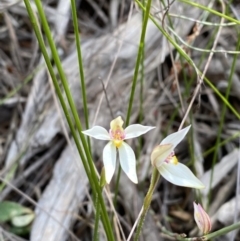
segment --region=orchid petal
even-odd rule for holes
[[[103,154],[103,161],[105,169],[105,174],[106,182],[109,184],[113,176],[115,170],[116,162],[116,148],[112,142],[110,142],[104,147]]]
[[[194,188],[200,189],[204,188],[204,186],[200,180],[196,177],[195,176],[188,167],[180,163],[176,164],[167,163],[163,163],[162,165],[158,167],[158,169],[161,175],[167,180],[172,183],[176,185]]]
[[[110,140],[110,137],[108,132],[107,131],[107,130],[100,126],[95,126],[90,129],[83,131],[82,132],[83,134],[93,137],[97,139],[104,140]]]
[[[172,145],[170,144],[166,144],[162,145],[158,145],[157,147],[155,147],[151,155],[151,162],[153,166],[158,167],[162,165],[167,158],[173,151],[174,150]]]
[[[160,145],[167,144],[171,144],[173,145],[173,149],[182,141],[188,132],[191,126],[190,124],[189,126],[177,132],[173,133],[169,135],[164,139],[163,140],[160,144]]]
[[[134,124],[129,126],[124,130],[125,134],[125,138],[123,139],[128,139],[137,137],[144,134],[149,131],[155,128],[155,127],[148,126],[144,126],[139,124]]]
[[[119,154],[120,164],[123,170],[132,182],[137,183],[138,183],[136,172],[136,160],[135,155],[132,149],[127,143],[123,142],[121,146],[117,149],[119,150]]]

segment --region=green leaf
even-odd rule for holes
[[[33,214],[33,212],[32,210],[21,205],[17,203],[8,201],[3,201],[5,202],[0,202],[0,222],[5,222],[10,221],[15,217],[28,214]]]

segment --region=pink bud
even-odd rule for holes
[[[197,224],[199,229],[200,229],[203,234],[206,234],[210,232],[211,228],[211,222],[210,218],[206,212],[204,210],[200,204],[195,204],[197,203],[193,202],[194,208],[194,218]]]

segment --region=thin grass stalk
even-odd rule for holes
[[[218,31],[218,28],[216,28],[210,38],[210,39],[207,44],[206,47],[208,49],[212,46],[215,38]],[[203,62],[204,61],[207,54],[207,52],[203,52],[199,61],[198,62],[197,66],[201,66]],[[192,86],[194,79],[195,81],[195,77],[194,75],[189,79],[191,80],[187,80],[185,83],[187,84],[187,89],[191,88],[189,87]],[[189,92],[190,94],[190,91]]]
[[[138,123],[140,123],[141,124],[143,120],[143,105],[144,99],[143,95],[144,87],[144,76],[145,70],[144,72],[144,67],[145,51],[144,53],[145,45],[145,41],[143,44],[143,48],[141,60],[140,67],[140,99],[139,114]],[[142,141],[143,139],[141,135],[139,138],[138,144],[137,155],[137,159],[139,159],[141,153],[142,145]],[[142,11],[142,21],[144,21],[144,11]],[[144,4],[144,0],[142,0],[143,5]]]
[[[240,137],[240,132],[236,132],[236,133],[228,138],[221,142],[220,142],[218,147],[220,147],[237,138]],[[203,153],[203,156],[206,156],[213,152],[215,150],[215,146],[212,146],[214,147],[208,149],[208,150]]]
[[[100,205],[98,197],[98,194],[95,199],[95,205],[96,211],[95,215],[94,230],[93,241],[98,241],[99,239],[99,234],[98,232],[99,228],[100,212]]]
[[[41,64],[35,68],[22,82],[22,83],[18,85],[4,97],[5,98],[0,99],[0,106],[5,103],[5,101],[13,96],[20,90],[29,82],[33,80],[33,75],[34,77],[36,73],[40,71],[40,69],[44,67],[44,66],[45,65]]]
[[[128,107],[126,119],[126,126],[128,126],[130,121],[131,112],[134,98],[135,92],[138,76],[139,68],[141,63],[141,59],[143,55],[145,38],[147,26],[148,18],[150,11],[151,4],[151,0],[148,0],[147,4],[146,5],[146,10],[144,16],[143,24],[142,29],[139,46],[138,51],[137,58],[135,66],[133,78],[131,92]],[[118,171],[115,189],[115,191],[114,199],[115,201],[118,193],[118,189],[121,173],[121,169],[119,166]]]
[[[228,101],[219,91],[211,82],[208,78],[204,77],[204,80],[217,95],[223,102],[231,111],[240,121],[240,114]]]
[[[185,52],[171,37],[156,21],[153,16],[149,15],[149,17],[156,26],[162,33],[170,42],[180,54],[181,56],[185,58],[188,63],[195,69],[198,75],[201,75],[201,73],[192,60]],[[240,115],[238,112],[226,99],[211,82],[211,81],[206,78],[206,76],[204,76],[204,80],[212,89],[222,100],[237,118],[240,119]],[[143,11],[147,11],[146,10],[139,0],[135,0],[135,1]]]
[[[212,8],[209,8],[194,1],[184,0],[177,0],[179,1],[190,5],[204,10],[209,12],[222,18],[226,19],[239,25],[240,25],[240,21],[233,18],[227,15],[217,11]]]
[[[217,159],[218,149],[220,141],[222,130],[223,130],[224,122],[226,114],[227,107],[225,103],[224,102],[221,113],[220,123],[218,131],[217,139],[215,145],[215,150],[213,155],[213,159],[211,172],[210,185],[208,196],[208,205],[209,205],[211,198],[211,188],[213,180],[213,177],[214,167],[216,163]],[[226,100],[228,100],[230,93],[232,85],[234,72],[235,72],[236,64],[238,55],[235,55],[231,67],[230,76],[229,74],[228,84],[225,96]],[[238,40],[236,48],[237,52],[238,51],[240,47],[240,33],[238,36]]]
[[[194,148],[193,129],[191,129],[191,135],[188,139],[189,143],[190,143],[189,148],[190,154],[190,158],[191,160],[195,160],[194,155]],[[189,96],[190,96],[190,84],[188,84],[187,76],[185,71],[183,71],[183,77],[185,85],[185,88],[184,95]],[[171,19],[167,11],[165,18],[166,16],[168,19],[170,28],[174,29],[174,27]],[[192,125],[192,112],[190,109],[189,118]],[[184,66],[182,56],[180,55],[180,59],[182,66]],[[165,8],[167,8],[168,7],[163,0],[162,2]],[[175,35],[173,36],[176,42],[177,42],[177,38]],[[195,173],[195,168],[193,164],[193,170]],[[177,59],[179,56],[178,54],[175,59]],[[174,65],[175,63],[173,62],[172,64]],[[178,87],[179,89],[179,85],[178,83]],[[183,103],[181,100],[181,104]],[[180,90],[179,93],[180,95]],[[183,106],[182,107],[183,109]]]
[[[77,53],[78,59],[78,63],[80,76],[81,84],[82,98],[83,102],[84,112],[85,121],[86,129],[89,129],[88,107],[87,104],[86,88],[84,71],[82,55],[81,50],[80,34],[78,30],[78,21],[77,16],[76,5],[75,0],[71,0],[72,15],[73,21],[74,30],[76,42]],[[87,137],[89,148],[90,149],[91,149],[90,140],[90,139],[91,138]]]
[[[140,236],[143,225],[152,200],[152,196],[158,181],[160,177],[160,175],[157,169],[155,167],[153,170],[150,184],[149,189],[146,196],[145,197],[143,205],[143,211],[140,217],[136,232],[136,234],[134,238],[134,241],[138,241],[138,240]]]
[[[72,99],[65,76],[62,69],[60,60],[59,59],[54,42],[51,36],[51,33],[46,20],[40,1],[35,1],[43,24],[44,30],[47,31],[47,35],[48,39],[51,49],[53,55],[56,59],[55,62],[58,68],[60,68],[59,74],[67,96],[77,127],[86,155],[87,159],[86,161],[85,156],[74,128],[74,126],[70,117],[71,116],[66,105],[59,86],[50,60],[43,40],[34,14],[30,4],[28,0],[24,0],[28,13],[34,29],[36,35],[39,42],[40,47],[43,54],[51,76],[63,109],[66,117],[75,142],[77,146],[78,151],[80,155],[93,192],[98,194],[102,210],[102,218],[103,224],[108,240],[114,241],[113,231],[112,232],[106,209],[101,193],[94,167],[88,147],[87,143],[81,131],[82,130],[80,121],[77,114],[76,108]]]
[[[142,29],[139,46],[137,58],[134,71],[133,79],[131,91],[129,102],[126,119],[126,126],[128,126],[129,125],[132,108],[135,92],[138,76],[139,69],[141,62],[142,57],[143,55],[145,38],[147,26],[150,10],[151,4],[151,0],[148,0],[147,4],[146,5],[146,10],[144,14],[144,17]]]
[[[205,238],[205,240],[210,240],[223,235],[228,233],[234,230],[240,229],[240,222],[233,224],[223,228],[217,231],[216,231],[204,236]]]

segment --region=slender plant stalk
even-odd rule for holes
[[[30,4],[28,0],[24,0],[31,22],[39,43],[41,50],[43,54],[55,87],[57,93],[59,98],[66,117],[75,142],[79,153],[81,158],[93,192],[98,194],[102,212],[102,218],[103,224],[108,240],[114,241],[114,237],[109,220],[104,202],[98,182],[98,179],[96,175],[94,165],[88,147],[87,143],[82,133],[81,123],[78,117],[77,111],[70,92],[67,81],[62,68],[60,60],[58,56],[57,51],[52,38],[50,30],[43,11],[41,4],[41,2],[36,0],[36,4],[49,44],[57,67],[60,75],[61,79],[68,101],[75,120],[76,124],[83,146],[85,153],[85,155],[81,146],[78,138],[72,121],[70,117],[71,116],[66,105],[63,97],[57,80],[49,57],[43,40],[41,34],[40,30],[37,24],[37,21],[34,14]]]
[[[151,0],[148,0],[147,4],[146,5],[146,10],[144,14],[144,17],[142,29],[139,46],[137,58],[135,66],[133,79],[130,97],[129,102],[126,119],[126,126],[128,126],[129,125],[132,108],[135,91],[138,77],[139,69],[141,62],[142,57],[143,55],[145,38],[148,20],[149,18],[150,9],[151,5]]]
[[[239,25],[240,25],[240,21],[231,17],[227,15],[217,11],[212,8],[207,7],[198,3],[194,1],[186,0],[179,0],[177,1],[183,2],[192,6],[197,7],[204,10],[209,12],[218,16],[226,19]]]
[[[143,48],[142,53],[140,67],[140,100],[139,114],[138,123],[140,123],[141,124],[143,120],[143,105],[144,99],[143,95],[144,87],[144,67],[145,51],[144,53],[145,47],[145,41],[143,44]],[[141,135],[139,138],[137,152],[137,158],[138,160],[141,153],[142,145],[142,141],[143,139]],[[144,22],[144,11],[142,11],[142,19]],[[143,6],[144,4],[144,0],[142,0]]]
[[[205,240],[209,240],[220,236],[228,233],[234,230],[239,229],[240,229],[240,222],[239,222],[237,223],[236,223],[221,229],[217,231],[216,231],[204,236],[205,238]]]
[[[35,74],[39,71],[41,71],[39,70],[45,66],[42,64],[41,64],[35,68],[22,82],[22,83],[16,86],[16,88],[15,88],[11,91],[2,99],[0,99],[0,106],[5,103],[5,101],[13,96],[24,86],[29,82],[32,80],[33,80],[33,76],[35,76]]]
[[[93,241],[97,241],[99,240],[99,236],[98,232],[99,228],[100,212],[100,205],[98,197],[98,196],[97,194],[95,200],[95,204],[96,212],[95,217],[94,230]]]
[[[233,224],[223,228],[219,230],[208,234],[201,237],[184,238],[179,235],[175,233],[173,233],[169,231],[164,227],[162,227],[159,223],[158,225],[160,228],[162,233],[163,233],[169,236],[170,237],[174,238],[174,240],[185,241],[202,241],[213,240],[213,239],[228,233],[232,231],[240,228],[240,222]]]
[[[134,238],[134,241],[137,241],[139,239],[143,225],[145,218],[151,203],[153,193],[160,176],[160,175],[157,169],[155,168],[154,168],[152,173],[151,182],[149,188],[149,189],[146,196],[145,197],[143,205],[143,211],[140,217],[136,232],[136,234]]]
[[[232,112],[240,121],[240,114],[229,102],[219,91],[211,82],[208,78],[204,77],[204,80],[211,88],[223,102]]]
[[[240,132],[236,132],[236,133],[223,141],[219,143],[219,147],[220,147],[237,138],[240,137]],[[215,146],[213,146],[213,147],[204,152],[203,155],[204,157],[208,155],[214,151],[215,150]]]
[[[144,16],[143,24],[142,29],[139,46],[137,58],[135,66],[133,78],[131,91],[128,108],[127,113],[125,125],[126,124],[127,127],[129,125],[131,113],[135,91],[138,77],[139,69],[141,63],[141,59],[143,55],[145,38],[147,26],[148,18],[150,11],[151,4],[151,0],[148,0],[147,4],[146,5],[146,10]],[[121,169],[119,166],[117,177],[115,189],[114,200],[116,203],[116,196],[117,198],[119,184],[121,173]]]
[[[76,42],[76,44],[78,59],[79,70],[81,83],[82,99],[83,101],[84,113],[86,129],[89,129],[88,107],[87,104],[86,89],[85,80],[83,62],[81,50],[80,34],[78,30],[78,21],[77,16],[76,5],[75,0],[71,0],[71,4],[73,21],[74,30]],[[90,139],[91,138],[87,137],[89,147],[90,149]]]

